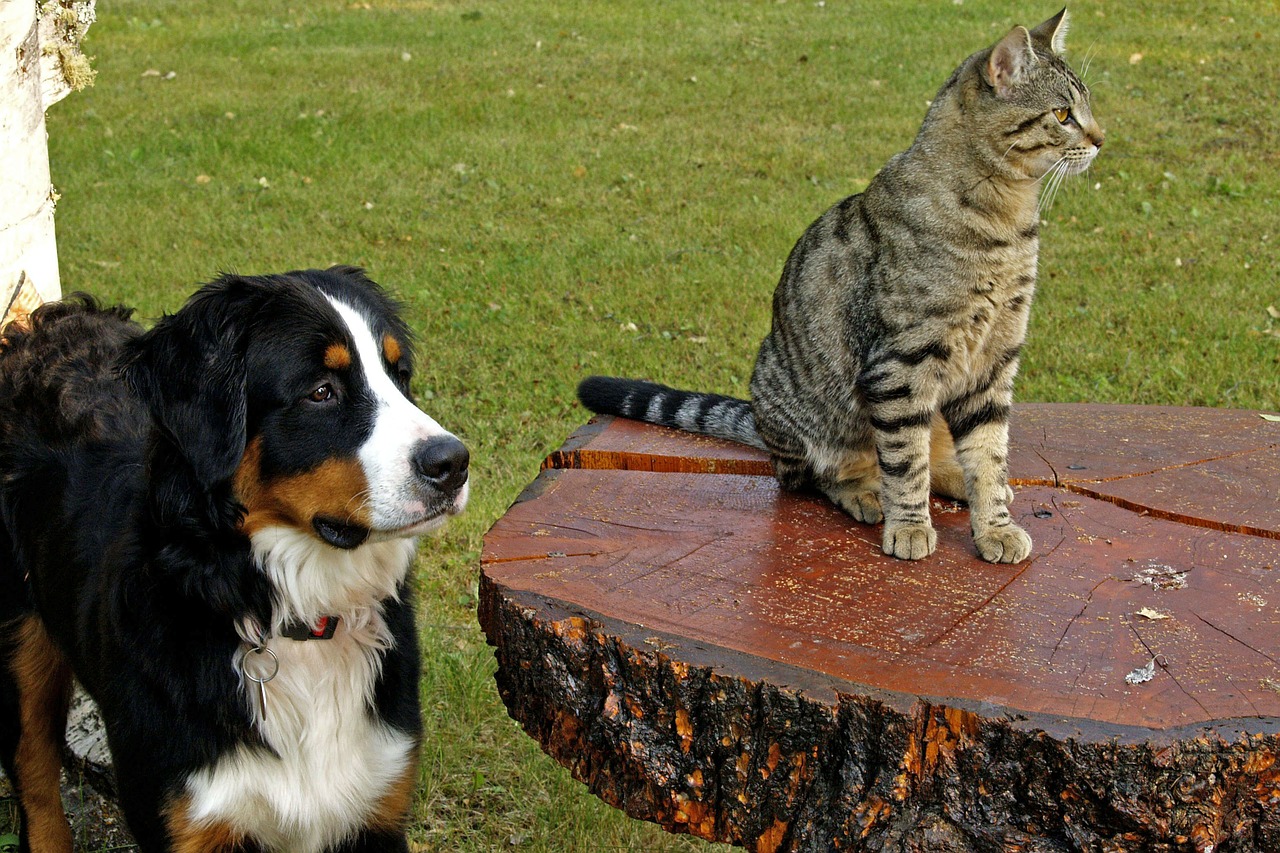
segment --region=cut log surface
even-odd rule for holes
[[[484,540],[480,618],[498,659],[498,686],[511,714],[599,797],[640,819],[756,850],[979,851],[1280,851],[1280,425],[1253,412],[1201,409],[1035,404],[1015,407],[1011,430],[1012,514],[1036,542],[1030,559],[1014,566],[984,563],[974,553],[964,506],[933,500],[939,550],[923,562],[898,561],[880,553],[880,527],[856,523],[820,497],[781,492],[765,455],[751,449],[623,420],[599,418],[574,434]]]

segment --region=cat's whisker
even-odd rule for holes
[[[1058,191],[1069,172],[1070,165],[1066,157],[1062,157],[1040,178],[1044,183],[1038,205],[1038,214],[1042,215],[1051,209]]]
[[[1069,162],[1066,167],[1062,170],[1061,174],[1055,184],[1054,193],[1055,201],[1058,194],[1059,194],[1063,186],[1067,185],[1068,179],[1076,174],[1076,172]]]
[[[1007,162],[1010,153],[1016,145],[1016,139],[1015,142],[1010,144],[1010,145],[1001,156],[1001,162]],[[1029,180],[1033,183],[1037,182],[1040,178],[1031,178],[1028,176],[1021,179],[1023,180]]]
[[[1070,173],[1069,164],[1064,160],[1062,166],[1058,169],[1049,192],[1048,201],[1048,206],[1046,210],[1051,209],[1063,185]]]
[[[1050,177],[1059,169],[1063,167],[1066,161],[1066,157],[1064,155],[1051,165],[1040,177],[1036,179],[1038,183],[1042,181],[1047,184]]]
[[[1082,63],[1081,70],[1078,76],[1082,82],[1086,82],[1091,64],[1097,53],[1096,49],[1097,43],[1096,39],[1091,44],[1085,54],[1085,57]]]
[[[1064,170],[1059,173],[1059,177],[1055,180],[1050,199],[1050,205],[1052,206],[1056,201],[1057,196],[1061,191],[1066,179],[1066,171]]]

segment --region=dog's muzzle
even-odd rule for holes
[[[418,443],[412,450],[411,459],[414,472],[423,487],[435,490],[445,496],[455,496],[468,480],[469,470],[469,452],[464,444],[451,434]]]

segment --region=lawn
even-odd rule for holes
[[[144,318],[176,309],[196,284],[224,271],[259,273],[338,263],[358,263],[402,298],[423,343],[415,388],[425,409],[472,448],[474,498],[468,513],[439,538],[424,542],[417,574],[424,648],[425,755],[412,835],[421,850],[667,851],[707,847],[629,820],[586,793],[508,719],[492,681],[494,661],[474,618],[481,537],[537,472],[539,461],[587,417],[572,394],[579,377],[598,371],[744,396],[756,345],[768,328],[770,295],[791,243],[824,208],[863,187],[885,160],[909,144],[934,92],[964,56],[997,40],[1013,23],[1036,24],[1059,6],[977,0],[890,2],[433,2],[429,0],[102,0],[86,48],[99,75],[95,86],[60,103],[48,115],[63,287],[138,306]],[[1066,185],[1043,218],[1040,286],[1016,396],[1023,401],[1090,401],[1274,409],[1280,405],[1280,70],[1280,16],[1273,1],[1093,3],[1073,3],[1069,53],[1088,81],[1108,141],[1092,171]]]

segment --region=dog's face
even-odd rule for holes
[[[462,444],[408,399],[412,355],[407,333],[394,314],[350,280],[336,279],[322,284],[314,304],[295,310],[250,338],[246,355],[248,415],[246,450],[235,476],[235,491],[247,510],[244,527],[251,534],[264,526],[285,525],[309,531],[335,547],[352,548],[368,540],[410,535],[433,529],[466,505],[469,455]]]
[[[366,542],[411,536],[432,530],[463,509],[468,498],[468,454],[464,445],[409,400],[412,348],[409,333],[390,300],[357,269],[335,268],[259,278],[225,276],[200,291],[179,313],[164,320],[142,340],[126,374],[200,479],[210,485],[227,480],[244,511],[242,528],[248,536],[273,527],[301,532],[338,549],[354,549]]]

